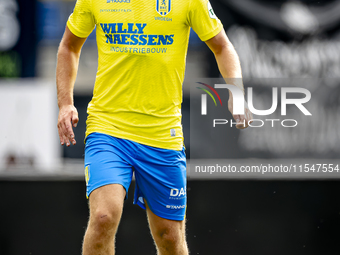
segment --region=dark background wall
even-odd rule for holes
[[[7,0],[0,3],[1,8],[0,13],[1,30],[2,32],[0,46],[0,78],[36,77],[36,72],[35,68],[38,38],[38,36],[36,29],[37,18],[36,11],[36,0],[23,0],[11,1]]]
[[[338,200],[340,193],[339,181],[189,181],[188,188],[187,237],[191,254],[209,255],[268,254],[284,255],[338,254],[340,250],[339,236],[340,220],[340,207]],[[41,255],[68,255],[81,254],[81,244],[88,218],[87,202],[85,195],[85,183],[80,181],[0,181],[1,200],[0,221],[0,255],[20,255],[24,254]],[[139,254],[144,255],[156,253],[147,225],[145,212],[137,206],[132,205],[133,187],[129,192],[129,198],[126,202],[122,219],[117,238],[117,254]]]

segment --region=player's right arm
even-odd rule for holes
[[[61,145],[70,146],[71,142],[74,146],[76,142],[72,126],[76,128],[78,121],[78,112],[74,106],[73,97],[73,89],[77,74],[80,54],[81,50],[86,38],[80,38],[76,36],[66,27],[63,37],[59,46],[57,60],[56,79],[59,111],[58,122],[58,131]]]
[[[83,45],[87,38],[95,27],[95,23],[92,11],[92,0],[77,0],[73,13],[69,17],[65,31],[58,50],[58,56],[56,76],[57,82],[58,104],[59,108],[58,127],[59,135],[61,144],[69,146],[76,143],[72,127],[76,127],[78,120],[78,114],[73,102],[73,89],[77,74],[80,54]]]

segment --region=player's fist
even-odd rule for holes
[[[76,127],[79,120],[78,115],[77,109],[72,105],[66,105],[61,107],[60,106],[58,120],[58,125],[57,123],[59,135],[61,145],[67,144],[66,145],[66,146],[70,146],[71,142],[75,146],[76,142],[74,134],[73,129],[72,127]]]
[[[231,97],[228,102],[228,108],[236,122],[237,122],[236,127],[236,128],[240,129],[244,129],[248,127],[252,122],[253,115],[252,114],[249,109],[246,101],[243,102],[245,102],[244,111],[244,115],[234,115],[233,112],[233,101],[232,97]]]

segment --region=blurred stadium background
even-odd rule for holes
[[[77,146],[66,148],[59,145],[56,125],[58,112],[56,99],[55,74],[57,49],[64,30],[66,21],[75,4],[75,0],[0,0],[0,194],[0,255],[43,254],[80,254],[82,238],[87,222],[88,214],[82,163],[87,102],[90,101],[96,72],[97,52],[94,32],[88,39],[82,51],[74,95],[75,105],[79,112],[80,122],[75,131]],[[340,61],[340,0],[315,1],[255,0],[211,0],[212,5],[240,56],[246,86],[251,85],[253,79],[270,78],[313,78],[319,81],[309,87],[320,108],[318,115],[326,125],[316,127],[305,136],[301,132],[294,136],[285,132],[255,134],[229,129],[225,134],[230,140],[220,140],[228,144],[228,150],[216,155],[214,151],[204,150],[204,155],[190,153],[194,146],[206,146],[206,140],[190,141],[190,83],[199,77],[218,77],[219,73],[213,56],[195,33],[191,33],[183,95],[183,123],[188,159],[216,158],[239,164],[243,162],[273,162],[279,158],[289,162],[293,160],[320,160],[324,163],[339,163],[340,144],[339,125]],[[298,176],[283,179],[240,176],[231,178],[226,176],[189,175],[188,192],[188,242],[192,254],[300,254],[336,254],[340,252],[339,234],[340,220],[340,187],[338,173],[332,175]],[[148,229],[144,211],[132,205],[133,187],[131,189],[117,237],[117,254],[156,254]],[[259,97],[265,102],[271,100],[264,87],[260,87]],[[213,135],[208,134],[205,139],[212,139]]]

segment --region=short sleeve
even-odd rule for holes
[[[206,41],[210,39],[215,36],[222,30],[223,26],[220,20],[216,16],[210,3],[208,0],[192,0],[189,6],[188,15],[188,20],[189,26],[193,28],[193,29],[202,41]]]
[[[92,12],[92,0],[77,0],[73,13],[70,16],[67,22],[67,26],[73,34],[81,38],[85,38],[88,37],[94,28],[95,27],[95,23],[94,18]]]

